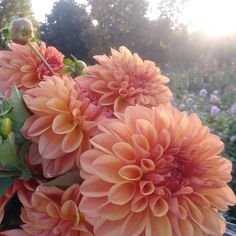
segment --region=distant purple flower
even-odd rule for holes
[[[198,108],[198,107],[195,103],[192,107],[195,112]]]
[[[210,96],[210,102],[212,103],[216,103],[220,100],[219,99],[216,95],[212,94]]]
[[[185,108],[185,104],[181,103],[179,106],[179,109],[182,110]]]
[[[235,103],[231,106],[230,110],[230,113],[234,115],[236,114],[236,103]]]
[[[229,138],[230,142],[234,142],[236,139],[236,135],[234,135]]]
[[[236,93],[236,87],[234,88],[232,88],[232,92],[235,93]]]
[[[211,116],[218,116],[220,112],[220,108],[218,108],[218,107],[213,105],[211,108],[211,112],[210,110],[211,114]]]
[[[189,104],[192,104],[193,103],[193,99],[191,98],[189,98],[185,101]]]
[[[201,89],[199,92],[199,96],[206,98],[204,97],[206,97],[208,93],[206,89]]]

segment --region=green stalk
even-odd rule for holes
[[[26,43],[28,44],[28,45],[32,50],[41,60],[45,65],[50,72],[54,75],[55,75],[55,73],[47,62],[37,49],[35,48],[31,42]]]

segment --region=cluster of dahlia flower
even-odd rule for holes
[[[227,184],[231,179],[232,163],[220,155],[224,147],[223,143],[203,125],[196,114],[189,114],[180,111],[171,105],[172,94],[167,86],[168,78],[162,75],[159,68],[151,61],[141,59],[138,54],[133,54],[126,48],[112,49],[110,56],[103,55],[95,56],[97,64],[84,68],[83,74],[75,78],[69,73],[63,73],[63,55],[54,47],[46,47],[45,43],[34,43],[34,46],[51,67],[50,71],[28,45],[20,45],[12,43],[9,51],[0,51],[0,90],[11,104],[11,91],[14,86],[23,94],[23,104],[30,114],[25,120],[20,128],[20,133],[28,142],[28,147],[23,156],[24,164],[30,173],[31,178],[22,176],[8,186],[0,197],[0,221],[2,225],[0,235],[8,235],[23,236],[27,235],[104,236],[222,236],[225,231],[225,221],[218,211],[225,211],[236,202],[235,195]],[[6,211],[15,193],[21,204],[19,220],[15,224],[15,229],[8,230],[4,229],[4,218],[11,212]],[[0,173],[6,173],[0,160]],[[17,150],[21,150],[21,145],[16,145]]]

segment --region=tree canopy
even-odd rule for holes
[[[56,47],[69,57],[71,54],[85,60],[88,55],[88,50],[84,40],[83,39],[83,34],[90,26],[92,24],[86,11],[85,5],[78,4],[73,0],[62,0],[55,3],[51,13],[47,17],[47,23],[42,25],[40,29],[40,33],[41,39],[47,43]]]
[[[10,21],[13,16],[25,17],[29,19],[34,21],[33,14],[31,8],[31,1],[29,0],[0,0],[0,16],[1,22],[0,20],[0,25],[1,29],[5,24],[10,22]]]
[[[56,46],[60,50],[67,56],[73,55],[90,63],[93,55],[107,53],[109,54],[110,48],[117,48],[123,45],[140,54],[143,58],[153,60],[163,67],[169,66],[174,67],[188,67],[192,65],[199,64],[203,65],[207,62],[212,63],[213,59],[219,63],[230,63],[234,58],[236,49],[234,43],[235,35],[230,38],[223,38],[210,43],[208,39],[201,32],[193,33],[189,32],[186,25],[181,24],[178,20],[184,6],[189,0],[162,0],[155,5],[159,10],[160,14],[159,18],[155,20],[151,20],[147,17],[148,1],[142,0],[88,0],[86,6],[79,4],[74,0],[60,0],[55,3],[52,11],[47,17],[47,21],[40,29],[41,39],[52,45]]]

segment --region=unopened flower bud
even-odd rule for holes
[[[13,123],[11,119],[7,117],[3,117],[5,118],[1,118],[0,121],[0,134],[4,139],[7,138],[8,134],[12,131],[13,125]]]
[[[77,64],[78,62],[78,66],[80,66],[81,70],[82,70],[87,67],[87,66],[84,61],[78,60]]]
[[[76,60],[75,63],[76,69],[76,73],[77,75],[81,75],[85,73],[84,70],[87,66],[88,65],[84,64],[86,63],[80,60]]]
[[[28,43],[34,36],[32,23],[28,20],[24,18],[19,18],[14,20],[10,23],[9,31],[10,37],[10,38],[13,42],[19,44],[24,45]]]

